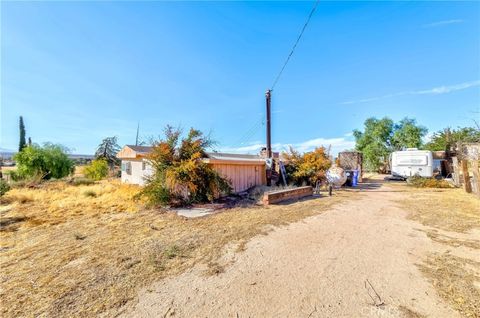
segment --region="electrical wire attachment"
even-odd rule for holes
[[[320,1],[321,0],[316,0],[300,33],[295,42],[280,71],[274,81],[270,89],[271,90],[273,90],[280,78],[282,74],[293,54],[296,48],[306,29],[318,5]]]

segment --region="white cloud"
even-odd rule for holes
[[[465,20],[457,19],[450,19],[452,20],[448,20],[440,21],[423,25],[424,28],[428,28],[442,26],[446,25],[463,23],[464,21]]]
[[[272,150],[280,152],[287,151],[291,145],[296,151],[305,152],[310,151],[318,147],[322,146],[327,147],[331,146],[331,154],[335,156],[338,152],[349,149],[353,149],[356,143],[344,137],[339,137],[337,138],[320,138],[312,139],[297,143],[291,144],[278,143],[272,144]],[[236,147],[222,147],[218,150],[222,152],[233,153],[250,153],[255,154],[259,153],[262,147],[266,147],[264,143],[251,144],[251,145]]]
[[[462,90],[473,87],[480,86],[480,80],[475,80],[477,81],[473,81],[447,86],[440,86],[425,90],[408,91],[391,94],[363,99],[347,101],[340,103],[345,105],[348,104],[364,103],[384,99],[400,96],[413,95],[435,95],[451,93],[452,92]]]

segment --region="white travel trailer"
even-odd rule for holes
[[[433,155],[431,151],[421,150],[414,148],[409,148],[404,151],[396,151],[391,154],[391,173],[393,177],[398,177],[405,178],[416,175],[423,177],[433,177]]]

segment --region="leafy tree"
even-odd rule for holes
[[[457,130],[448,128],[434,133],[431,139],[425,146],[426,149],[433,151],[439,151],[450,150],[452,146],[458,142],[462,142],[466,143],[473,142],[480,142],[480,129],[472,127],[459,127]]]
[[[180,205],[201,202],[211,201],[220,194],[230,192],[231,188],[227,180],[222,177],[209,165],[202,160],[206,155],[205,150],[213,145],[212,140],[201,132],[192,128],[187,135],[187,136],[181,139],[181,130],[167,126],[164,132],[166,137],[154,143],[153,149],[148,159],[153,168],[153,175],[147,179],[146,185],[141,194],[147,198],[152,205]]]
[[[364,122],[364,132],[357,130],[353,131],[356,142],[356,150],[361,151],[363,155],[365,171],[377,171],[381,169],[387,161],[389,154],[393,151],[408,148],[420,148],[422,145],[422,137],[426,136],[427,130],[425,127],[417,125],[415,119],[403,118],[400,122],[395,124],[390,118],[385,117],[381,119],[369,118]]]
[[[20,116],[19,121],[19,130],[20,134],[19,145],[19,151],[22,151],[26,146],[26,133],[23,118],[24,117]]]
[[[73,173],[74,168],[74,164],[72,160],[68,158],[67,149],[63,146],[50,143],[45,143],[43,147],[36,145],[28,146],[24,148],[13,157],[16,162],[18,167],[18,176],[21,178],[33,178],[46,179],[55,178],[57,179],[65,177]]]
[[[109,167],[107,161],[104,159],[94,159],[89,165],[85,167],[84,172],[85,176],[90,179],[95,180],[100,180],[108,176]]]
[[[10,186],[9,185],[4,179],[0,179],[0,197],[4,195],[4,194],[10,190]]]
[[[428,130],[426,127],[420,126],[416,124],[416,119],[404,118],[398,123],[394,125],[394,130],[392,138],[392,145],[395,150],[401,150],[405,148],[420,148],[422,145],[422,138],[427,134]]]
[[[102,140],[95,153],[95,159],[105,159],[111,168],[119,164],[119,160],[116,156],[116,154],[120,151],[120,147],[117,142],[117,137],[115,136],[113,137],[108,137]]]
[[[363,152],[363,157],[365,170],[372,171],[378,170],[388,157],[388,156],[391,151],[392,139],[394,124],[392,120],[386,117],[382,119],[368,118],[364,124],[364,132],[357,130],[352,131],[356,141],[356,150]]]
[[[285,168],[287,173],[288,179],[292,181],[294,184],[299,185],[305,184],[314,185],[319,181],[323,181],[325,178],[325,173],[331,167],[331,163],[324,147],[318,147],[313,151],[307,152],[302,155],[291,147],[290,148],[290,152],[282,154],[287,164]]]

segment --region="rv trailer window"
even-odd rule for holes
[[[427,156],[398,156],[396,161],[397,165],[426,165],[428,164],[428,160]]]

